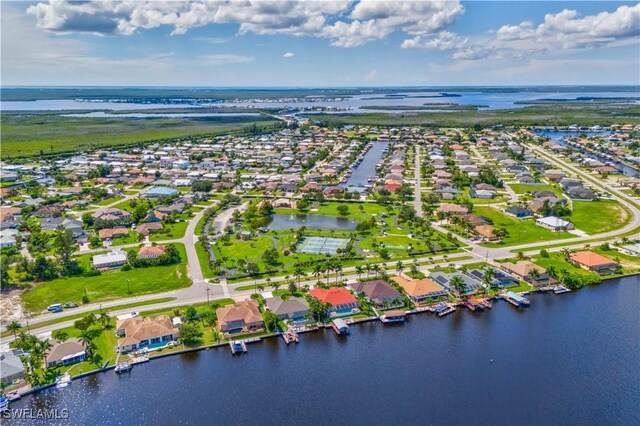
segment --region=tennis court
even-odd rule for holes
[[[346,248],[349,239],[325,237],[319,237],[315,236],[313,237],[306,237],[300,242],[298,251],[311,254],[336,254],[338,249]]]

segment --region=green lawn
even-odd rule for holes
[[[115,202],[122,199],[121,197],[108,197],[110,198],[106,198],[96,203],[94,203],[94,205],[103,206],[105,206]]]
[[[170,224],[164,224],[163,231],[154,233],[149,237],[150,241],[157,241],[177,239],[184,237],[186,229],[188,226],[188,222],[178,222]]]
[[[21,295],[27,311],[36,312],[43,311],[49,305],[53,303],[64,303],[70,301],[79,303],[85,294],[85,289],[91,303],[141,295],[168,291],[189,286],[190,282],[186,269],[186,254],[183,244],[175,244],[181,254],[182,260],[181,264],[132,269],[126,272],[118,270],[106,272],[94,277],[86,277],[82,276],[56,279],[52,281],[35,284],[33,288]]]
[[[618,202],[613,200],[601,200],[597,201],[573,201],[573,213],[569,219],[574,225],[576,229],[583,231],[589,234],[594,234],[606,232],[618,229],[630,222],[631,216],[628,210]]]
[[[224,258],[235,261],[243,258],[249,262],[258,260],[262,255],[266,249],[274,247],[271,239],[267,237],[262,236],[250,241],[231,239],[232,244],[228,246],[217,240],[213,245],[213,248],[216,258],[222,261]]]
[[[520,184],[512,183],[514,184],[509,183],[508,186],[517,194],[523,194],[534,191],[551,191],[557,195],[561,195],[561,191],[552,185],[548,184],[538,183],[540,184]]]
[[[502,245],[513,245],[537,242],[545,242],[555,240],[576,237],[568,232],[555,232],[537,225],[534,219],[521,220],[513,218],[494,208],[488,207],[475,207],[472,213],[482,216],[484,216],[492,220],[495,227],[506,229],[509,235],[503,239],[502,244],[492,243],[487,243],[486,246],[490,247],[494,247]]]
[[[137,243],[140,241],[138,235],[140,235],[136,232],[132,230],[131,229],[126,237],[120,237],[112,239],[112,246],[117,246]]]

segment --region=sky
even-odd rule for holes
[[[557,1],[404,1],[400,0],[228,1],[79,1],[53,0],[36,2],[0,1],[1,47],[1,86],[236,86],[269,87],[507,85],[640,84],[640,2]]]

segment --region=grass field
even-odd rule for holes
[[[513,184],[509,183],[508,186],[517,194],[524,194],[533,191],[551,191],[557,195],[561,195],[561,191],[551,185],[547,184]]]
[[[616,201],[612,200],[601,200],[593,202],[585,201],[573,201],[573,213],[569,219],[576,228],[589,234],[595,234],[615,230],[620,228],[627,224],[631,219],[631,214],[626,208]]]
[[[187,136],[204,135],[215,135],[239,131],[255,123],[261,126],[275,124],[274,120],[257,117],[211,117],[189,118],[146,118],[142,119],[116,118],[64,117],[53,113],[41,114],[3,113],[1,118],[2,132],[2,158],[26,157],[84,150],[110,146],[128,145]]]
[[[216,276],[209,263],[208,256],[204,247],[203,248],[202,242],[198,241],[195,244],[196,251],[198,258],[203,274],[204,278],[212,278]]]
[[[485,244],[488,247],[494,247],[502,245],[510,245],[523,244],[537,242],[544,242],[566,238],[576,237],[568,232],[554,232],[548,229],[536,225],[534,219],[520,220],[508,216],[494,208],[486,207],[474,207],[474,214],[487,217],[493,221],[493,225],[497,227],[506,229],[510,236],[503,239],[502,244],[490,243]]]
[[[63,278],[37,284],[31,289],[22,295],[25,307],[28,311],[35,312],[43,311],[49,305],[53,303],[63,303],[71,301],[79,303],[86,292],[91,303],[173,290],[189,286],[190,282],[186,269],[186,253],[183,245],[176,244],[183,260],[180,264],[133,269],[125,272],[118,270],[106,272],[94,277],[77,277]]]
[[[100,206],[105,206],[118,201],[123,198],[119,197],[108,197],[110,198],[106,198],[94,204]]]
[[[164,227],[162,231],[151,234],[149,238],[151,242],[152,241],[156,241],[178,239],[184,237],[186,229],[188,226],[188,222],[177,222],[170,224],[164,224]]]

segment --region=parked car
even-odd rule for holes
[[[63,307],[66,309],[71,308],[77,308],[78,306],[78,304],[74,302],[66,302]]]
[[[54,313],[63,312],[62,305],[58,303],[59,304],[53,304],[48,306],[47,309],[49,311]]]

